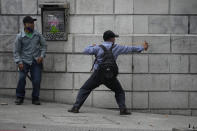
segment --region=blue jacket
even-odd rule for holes
[[[117,60],[117,57],[121,54],[125,54],[133,52],[140,52],[144,50],[144,47],[142,46],[126,46],[115,44],[113,50],[112,48],[112,52],[114,56],[115,60]],[[97,58],[97,60],[94,65],[94,69],[95,71],[98,67],[98,66],[102,61],[102,55],[104,52],[102,48],[100,47],[98,46],[100,45],[95,45],[97,46],[89,46],[85,48],[84,53],[86,54],[95,55]],[[103,42],[102,45],[103,45],[109,50],[111,47],[113,43],[111,42]]]
[[[38,57],[45,57],[45,55],[47,47],[44,37],[39,33],[36,31],[33,32],[32,37],[32,38],[27,37],[24,31],[21,31],[17,36],[14,44],[14,48],[13,52],[14,56],[14,61],[17,63],[26,63],[31,65],[33,61],[38,59]]]

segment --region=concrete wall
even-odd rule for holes
[[[117,39],[117,43],[131,45],[132,42],[141,42],[145,40],[150,43],[150,47],[148,51],[141,54],[136,54],[122,55],[118,58],[117,62],[120,68],[120,72],[119,79],[126,93],[126,102],[128,107],[136,111],[173,114],[196,115],[197,109],[197,23],[197,0],[68,0],[70,3],[69,34],[67,42],[60,41],[54,42],[47,42],[48,46],[47,56],[44,62],[44,69],[41,93],[41,99],[45,100],[72,104],[75,100],[78,90],[91,74],[90,69],[94,59],[94,56],[83,55],[82,52],[87,45],[95,43],[100,44],[102,40],[102,33],[106,30],[111,29],[121,36]],[[31,15],[37,18],[36,28],[41,32],[41,21],[40,10],[37,4],[45,2],[54,2],[54,0],[0,0],[0,95],[10,95],[14,97],[17,80],[16,66],[13,61],[12,50],[15,37],[18,32],[23,29],[22,20],[25,15]],[[85,104],[89,106],[108,108],[118,108],[114,98],[114,93],[110,92],[104,85],[92,92]],[[27,97],[31,97],[31,83],[27,79]],[[65,2],[65,0],[55,0],[55,2]]]

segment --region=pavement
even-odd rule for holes
[[[172,128],[187,128],[189,124],[197,126],[197,117],[191,116],[166,115],[153,114],[147,113],[139,113],[133,112],[132,115],[124,116],[120,116],[118,111],[105,109],[101,109],[89,107],[82,107],[79,114],[70,113],[66,111],[73,106],[70,105],[55,103],[42,102],[42,105],[38,106],[31,104],[31,101],[25,100],[25,103],[22,105],[14,105],[14,98],[10,98],[0,97],[0,131],[172,131]]]

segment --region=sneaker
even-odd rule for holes
[[[15,104],[18,105],[22,105],[23,104],[24,98],[20,97],[17,97],[15,101]]]
[[[38,99],[34,100],[32,100],[32,104],[37,105],[41,105],[40,100]]]
[[[76,107],[72,107],[72,108],[68,110],[68,112],[77,113],[79,113],[79,109]]]
[[[120,115],[131,115],[131,112],[126,109],[120,109]]]

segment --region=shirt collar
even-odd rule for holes
[[[105,41],[101,44],[114,44],[111,42]]]
[[[24,29],[21,33],[23,34],[20,36],[25,37],[26,36],[26,32],[25,34]],[[32,37],[38,33],[34,30],[32,34]]]

